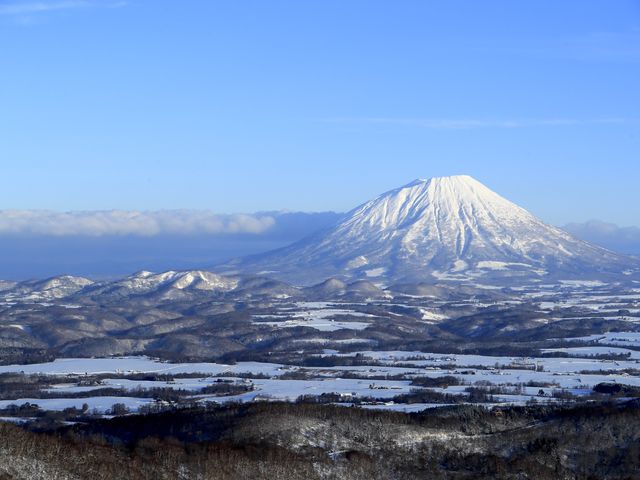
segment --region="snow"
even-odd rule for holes
[[[560,280],[560,283],[565,286],[572,287],[595,287],[607,285],[603,282],[598,280]]]
[[[382,267],[371,269],[365,271],[365,275],[368,277],[378,277],[382,275],[386,272],[386,268]]]
[[[377,398],[390,403],[365,407],[405,411],[414,411],[442,405],[419,404],[405,405],[393,404],[390,400],[397,395],[410,392],[414,387],[410,385],[410,379],[416,377],[429,377],[434,378],[450,375],[455,377],[463,384],[442,388],[430,388],[435,392],[466,395],[465,388],[490,382],[507,388],[506,393],[494,396],[499,402],[507,404],[523,404],[534,397],[539,401],[550,401],[547,397],[537,398],[539,387],[526,387],[516,390],[514,386],[533,381],[553,385],[541,388],[549,396],[557,388],[570,389],[576,395],[588,394],[594,385],[604,382],[616,382],[640,387],[640,377],[627,374],[626,370],[636,369],[640,361],[640,352],[617,347],[591,346],[555,350],[571,353],[571,358],[529,358],[427,353],[418,351],[365,351],[342,354],[335,350],[326,349],[322,355],[352,356],[359,353],[383,364],[325,367],[301,367],[267,363],[243,362],[233,365],[210,363],[165,363],[146,357],[120,357],[87,359],[69,358],[43,364],[0,366],[0,373],[19,371],[50,374],[85,373],[123,374],[145,372],[168,373],[201,373],[198,378],[177,378],[171,381],[152,381],[121,378],[105,378],[100,385],[83,386],[72,383],[58,383],[47,389],[62,395],[66,393],[89,392],[98,388],[122,388],[130,392],[134,397],[109,396],[105,397],[40,399],[28,398],[0,401],[0,408],[13,404],[20,405],[26,402],[39,405],[44,409],[60,410],[71,407],[80,408],[84,403],[104,414],[115,403],[124,403],[132,412],[154,400],[135,397],[137,388],[174,388],[192,392],[190,399],[223,403],[235,401],[280,400],[292,401],[303,395],[339,394],[346,400],[367,397]],[[213,384],[221,374],[226,380],[252,386],[252,390],[238,395],[222,396],[196,394],[202,387]],[[632,359],[616,361],[581,357],[605,352],[620,353],[632,352]],[[284,379],[283,375],[295,371],[304,372],[311,378],[301,380]],[[617,333],[632,342],[640,340],[640,333],[632,332]],[[241,379],[237,376],[244,373],[264,374],[270,378]],[[373,377],[394,378],[399,375],[404,377],[400,380],[374,380]],[[346,373],[357,374],[360,379],[342,378]],[[582,371],[594,371],[587,375]]]
[[[356,330],[363,330],[370,326],[370,323],[353,321],[346,321],[326,320],[311,316],[304,318],[287,320],[279,322],[258,322],[261,324],[283,328],[306,327],[313,328],[320,331],[329,332],[343,329]]]
[[[574,356],[605,355],[611,354],[618,355],[625,355],[630,354],[629,358],[633,359],[640,360],[640,351],[631,350],[617,347],[597,346],[591,346],[587,347],[556,348],[552,349],[544,349],[543,352],[564,352],[572,356]]]
[[[277,315],[253,315],[253,319],[278,319],[273,321],[266,321],[252,322],[255,324],[261,324],[284,328],[300,327],[301,326],[313,328],[320,331],[334,331],[342,329],[359,330],[363,330],[372,324],[367,322],[342,320],[345,316],[368,318],[375,318],[373,315],[344,308],[332,308],[332,304],[324,302],[297,302],[294,310],[281,310]]]
[[[420,308],[420,311],[422,315],[422,320],[431,321],[440,321],[445,320],[448,318],[446,316],[432,311],[424,308]]]
[[[412,389],[409,381],[397,381],[327,378],[318,380],[292,380],[270,379],[255,379],[250,382],[256,387],[253,391],[238,395],[224,397],[214,396],[197,396],[196,398],[208,399],[220,402],[239,401],[251,401],[257,397],[287,401],[295,401],[300,395],[318,395],[331,393],[342,394],[352,398],[359,397],[370,397],[388,399],[400,394],[407,393]]]
[[[346,268],[349,269],[356,269],[363,266],[367,265],[369,262],[367,258],[367,257],[361,255],[354,258],[347,263]]]
[[[81,277],[76,277],[67,275],[63,275],[39,281],[28,281],[14,284],[9,288],[1,290],[0,297],[7,301],[18,299],[23,302],[29,302],[34,303],[63,298],[73,294],[88,286],[92,285],[94,281]]]
[[[565,338],[565,340],[572,341],[594,342],[602,344],[640,347],[640,332],[609,332],[602,334],[596,334],[580,337]]]
[[[24,423],[30,420],[32,420],[32,418],[26,417],[6,417],[0,416],[0,421],[11,423],[20,424]]]
[[[206,271],[197,270],[193,271],[168,271],[156,274],[148,271],[143,271],[116,282],[106,284],[128,289],[133,293],[145,293],[156,290],[163,287],[169,287],[184,290],[182,289],[193,288],[199,290],[215,290],[226,291],[234,289],[238,284],[238,280],[225,277]]]
[[[76,398],[36,399],[38,398],[25,398],[17,400],[0,400],[0,408],[5,408],[11,405],[20,405],[27,403],[38,405],[43,410],[51,410],[58,411],[73,407],[81,409],[84,403],[89,406],[89,411],[97,410],[100,413],[104,413],[108,410],[115,404],[123,404],[131,411],[137,411],[141,406],[154,403],[154,399],[127,397],[105,396],[97,396],[99,397]]]
[[[398,412],[411,413],[421,412],[427,409],[437,408],[452,405],[450,404],[424,403],[403,404],[389,403],[391,404],[367,405],[362,405],[359,407],[372,410],[394,411]]]
[[[188,373],[199,372],[211,375],[219,375],[225,373],[250,373],[272,375],[277,374],[283,366],[279,364],[252,362],[239,362],[233,365],[210,363],[166,363],[142,356],[132,356],[128,357],[94,358],[67,358],[57,359],[52,362],[38,364],[16,365],[8,365],[0,366],[0,373],[19,372],[30,374],[40,373],[53,375],[72,374],[131,373],[147,372],[160,373]]]
[[[348,345],[373,344],[373,345],[378,344],[376,340],[365,338],[353,338],[341,339],[319,338],[303,338],[301,339],[294,339],[293,342],[303,344],[318,344],[320,345],[328,343],[344,345]]]
[[[569,358],[505,357],[493,356],[427,353],[418,351],[360,351],[339,355],[346,356],[354,356],[359,353],[366,357],[370,357],[389,366],[386,370],[377,370],[383,373],[393,374],[397,367],[392,366],[397,363],[409,364],[418,368],[429,368],[429,376],[434,370],[442,374],[451,374],[450,369],[445,367],[449,365],[464,369],[479,366],[487,368],[498,367],[499,373],[483,370],[481,374],[499,378],[504,376],[535,377],[553,378],[554,375],[576,374],[581,371],[614,370],[636,369],[639,365],[635,359],[618,361],[587,358],[579,358],[579,356],[592,355],[596,353],[606,353],[606,351],[572,349],[576,358]],[[536,372],[532,370],[537,366],[541,367],[544,372]],[[628,377],[636,381],[640,384],[640,377]],[[619,353],[625,353],[630,350],[620,349]],[[553,351],[564,351],[569,349],[553,349]],[[365,368],[379,369],[385,367],[367,367]],[[632,355],[640,354],[640,352],[633,352]],[[408,360],[413,357],[420,360]],[[510,367],[504,370],[504,366]]]
[[[323,234],[305,239],[287,248],[246,260],[241,265],[246,271],[277,270],[279,276],[307,284],[332,276],[365,277],[384,272],[386,280],[431,279],[431,274],[442,280],[468,281],[474,278],[500,276],[528,278],[565,271],[599,271],[602,267],[616,274],[629,267],[629,259],[574,238],[567,233],[544,223],[522,208],[499,195],[469,176],[461,175],[418,180],[387,192],[351,210],[340,223]],[[469,265],[476,265],[476,269],[470,270]],[[592,286],[601,284],[590,281]]]
[[[139,388],[145,389],[158,388],[167,388],[179,390],[197,391],[205,387],[216,383],[219,378],[211,376],[212,377],[188,378],[177,378],[171,381],[158,381],[140,380],[118,379],[103,379],[100,388],[121,388],[129,391],[133,391]],[[82,391],[77,388],[91,388],[89,387],[72,387],[67,391]],[[229,380],[241,381],[240,379],[232,377],[224,377],[224,381]]]
[[[457,260],[453,262],[453,267],[451,271],[455,273],[465,270],[468,268],[468,263],[463,260]]]
[[[558,308],[571,308],[583,310],[591,316],[596,315],[600,318],[620,320],[624,319],[628,321],[640,321],[640,318],[632,316],[640,312],[640,298],[634,290],[617,292],[611,295],[607,290],[600,289],[601,293],[597,290],[594,292],[591,287],[584,285],[577,287],[570,287],[564,288],[560,291],[543,295],[546,299],[539,303],[541,309],[546,311]],[[628,311],[629,315],[619,313],[620,310]],[[585,318],[578,316],[574,316],[571,318]]]
[[[507,270],[511,267],[531,267],[530,264],[514,262],[488,261],[479,261],[476,266],[481,269],[498,270]]]

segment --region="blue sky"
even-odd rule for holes
[[[284,209],[345,211],[380,193],[420,177],[467,173],[553,224],[600,219],[624,225],[640,226],[640,1],[392,1],[323,0],[297,1],[125,0],[0,1],[0,209],[94,210],[207,209],[223,213]]]

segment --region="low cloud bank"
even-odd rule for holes
[[[243,214],[221,215],[206,211],[189,210],[141,211],[126,211],[120,210],[60,212],[40,210],[0,210],[0,235],[37,235],[60,236],[117,236],[196,235],[235,234],[262,234],[273,228],[276,222],[272,215],[264,214]]]
[[[220,215],[205,211],[173,210],[150,212],[116,211],[63,213],[43,211],[0,211],[0,279],[22,280],[64,274],[78,275],[99,278],[123,276],[142,269],[156,271],[202,268],[215,270],[215,265],[240,256],[255,254],[282,247],[322,229],[329,227],[341,218],[341,214],[330,212],[315,213],[293,212],[261,212],[250,215]]]

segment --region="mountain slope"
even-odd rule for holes
[[[469,176],[453,176],[419,180],[388,192],[352,210],[337,226],[279,250],[231,262],[226,266],[243,272],[260,272],[299,283],[309,284],[331,276],[348,279],[359,278],[383,278],[387,281],[447,280],[458,281],[554,277],[581,278],[585,275],[620,275],[624,269],[639,267],[632,260],[574,238],[564,231],[546,224],[522,208],[500,196]]]
[[[22,282],[0,282],[0,296],[7,299],[18,298],[22,300],[29,300],[35,302],[63,298],[76,293],[91,285],[95,282],[86,278],[67,275],[62,275],[42,280],[33,280]],[[6,288],[1,288],[3,284]]]
[[[167,296],[175,295],[181,292],[223,292],[232,290],[238,286],[238,278],[225,277],[206,271],[194,270],[192,271],[170,271],[159,273],[154,273],[146,271],[142,271],[120,280],[97,283],[81,292],[95,297],[100,296],[123,297],[135,295],[161,294]]]

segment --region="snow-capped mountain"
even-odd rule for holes
[[[155,273],[147,271],[142,271],[120,280],[98,283],[83,292],[94,296],[107,294],[114,296],[142,295],[162,292],[166,294],[170,292],[223,292],[235,289],[238,285],[238,278],[222,276],[211,272],[198,270],[190,271],[170,271],[159,273]]]
[[[4,298],[19,298],[23,300],[38,301],[44,301],[63,298],[73,294],[88,286],[93,285],[93,281],[86,278],[67,275],[63,275],[41,280],[36,280],[21,282],[13,282],[12,286],[8,282],[4,282],[7,288],[0,289]]]
[[[80,277],[62,276],[36,281],[14,282],[4,281],[0,282],[0,304],[17,302],[38,303],[64,299],[72,302],[87,300],[107,303],[136,298],[153,301],[201,299],[208,298],[220,298],[231,292],[242,298],[265,296],[290,296],[299,294],[299,288],[269,277],[253,275],[240,276],[234,275],[220,275],[209,271],[201,270],[175,271],[157,272],[141,271],[123,278],[100,281],[94,281]]]
[[[350,211],[342,221],[334,227],[279,250],[230,262],[226,268],[244,272],[262,272],[297,283],[308,284],[330,277],[383,279],[389,281],[478,281],[482,279],[563,277],[581,278],[585,275],[622,275],[624,271],[634,273],[639,266],[637,261],[576,239],[562,230],[546,224],[522,208],[502,197],[471,177],[462,175],[418,180],[388,192]]]

